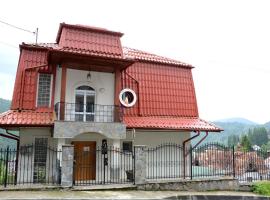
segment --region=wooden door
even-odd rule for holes
[[[74,161],[75,159],[75,170],[74,174],[75,178],[75,181],[88,180],[95,180],[96,176],[96,142],[92,141],[79,141],[77,142],[73,142],[74,146],[75,154]]]

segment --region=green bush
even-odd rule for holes
[[[264,181],[260,182],[257,182],[252,185],[252,191],[255,193],[267,196],[270,196],[270,181]]]

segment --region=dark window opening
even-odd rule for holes
[[[123,144],[123,151],[130,152],[132,152],[132,141],[124,141]]]

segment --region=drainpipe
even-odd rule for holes
[[[183,142],[183,150],[184,166],[184,180],[185,178],[186,170],[185,166],[186,168],[186,161],[185,159],[188,154],[189,153],[184,150],[186,150],[185,146],[188,141],[190,141],[195,138],[199,136],[201,132],[199,131],[197,131],[197,134],[192,137],[188,139]],[[191,153],[192,151],[192,150],[196,148],[208,135],[208,131],[207,130],[205,136],[198,141],[191,149]]]
[[[184,161],[183,159],[184,164],[183,173],[183,177],[185,180],[186,176],[186,143],[190,141],[199,136],[200,136],[200,131],[196,131],[197,134],[191,137],[192,138],[188,138],[188,139],[183,141],[183,157]]]
[[[208,135],[208,131],[206,131],[206,133],[204,137],[202,138],[201,139],[201,140],[196,143],[198,144],[195,144],[192,148],[192,150],[196,148]]]

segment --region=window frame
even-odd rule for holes
[[[51,107],[52,103],[52,95],[53,79],[53,74],[49,73],[38,73],[37,83],[37,87],[36,92],[37,90],[36,95],[36,107],[40,108],[44,108]],[[50,89],[49,100],[49,104],[45,106],[44,105],[40,106],[38,105],[39,89],[39,83],[40,75],[42,74],[49,74],[51,76],[50,85]]]

